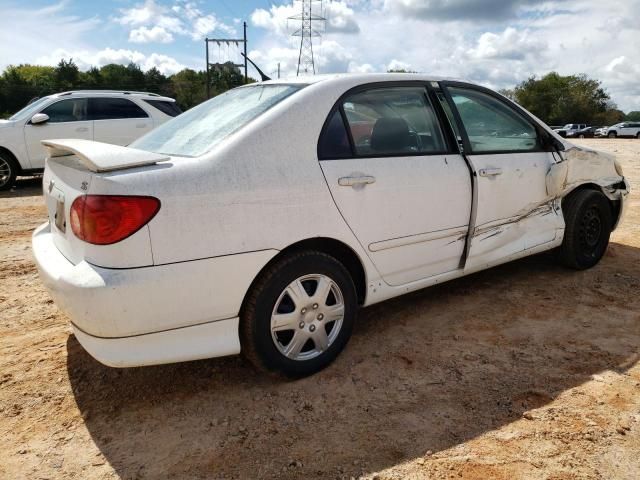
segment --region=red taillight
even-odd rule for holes
[[[106,245],[118,242],[132,235],[145,225],[153,218],[160,208],[160,202],[157,198],[144,196],[85,195],[76,198],[72,204],[70,212],[70,222],[73,233],[80,239],[91,244]]]

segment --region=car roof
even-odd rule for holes
[[[115,96],[122,97],[132,97],[144,99],[151,99],[175,102],[175,100],[169,97],[166,97],[155,93],[135,91],[119,90],[76,90],[72,91],[68,91],[53,94],[48,97],[55,98],[59,98],[68,96],[89,97],[98,97],[102,96],[107,97],[111,97]]]
[[[446,77],[420,73],[351,73],[329,74],[323,74],[308,76],[289,77],[278,79],[274,79],[258,83],[265,84],[303,84],[308,85],[323,82],[334,83],[339,84],[343,82],[348,83],[355,83],[359,82],[364,83],[384,82],[393,81],[408,81],[412,80],[417,81],[456,81],[468,83],[473,83],[458,78]]]

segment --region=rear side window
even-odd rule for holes
[[[326,125],[319,143],[318,154],[320,159],[331,159],[352,157],[352,154],[348,134],[340,111],[336,110],[329,121]]]
[[[445,146],[440,127],[424,89],[420,87],[390,87],[369,90],[355,94],[347,98],[342,107],[346,117],[357,156],[401,156],[445,152]]]
[[[174,117],[182,113],[182,111],[175,102],[166,101],[162,100],[152,100],[144,99],[143,101],[148,104],[165,114]]]
[[[487,94],[475,90],[458,88],[449,88],[451,96],[460,116],[470,142],[472,152],[504,152],[533,151],[539,148],[537,133],[534,126],[513,109],[501,101]],[[574,123],[571,128],[578,127]]]
[[[91,120],[109,120],[135,118],[147,118],[148,114],[141,108],[133,102],[127,99],[121,98],[91,98],[89,101],[89,116]]]
[[[87,119],[87,102],[86,98],[78,98],[74,99],[67,99],[54,103],[40,112],[49,116],[48,123],[57,123],[83,121]]]

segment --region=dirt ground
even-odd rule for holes
[[[602,262],[592,270],[577,273],[557,266],[550,254],[539,255],[364,309],[349,346],[332,366],[311,378],[289,382],[258,375],[239,357],[124,370],[105,367],[86,354],[40,282],[30,252],[30,232],[46,219],[38,180],[23,179],[13,191],[0,196],[0,479],[198,478],[364,478],[636,479],[640,474],[640,140],[593,139],[579,142],[617,154],[634,189],[626,216]]]

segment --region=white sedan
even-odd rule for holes
[[[324,76],[258,83],[231,90],[173,119],[125,148],[84,140],[50,140],[43,186],[50,219],[33,233],[33,249],[42,279],[59,306],[68,313],[76,338],[99,362],[120,367],[167,363],[242,353],[260,368],[290,376],[308,375],[328,365],[344,348],[352,332],[358,308],[532,254],[557,248],[564,264],[581,270],[595,265],[605,253],[609,237],[621,217],[629,189],[619,164],[610,155],[574,146],[516,104],[484,87],[414,73]]]

